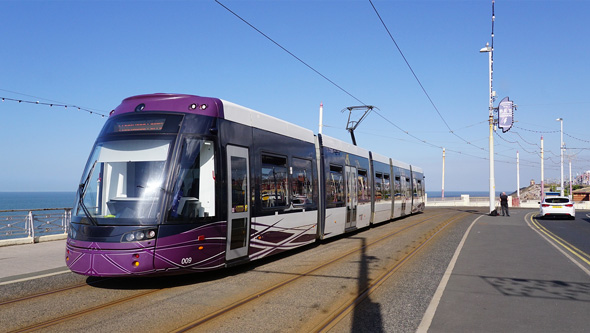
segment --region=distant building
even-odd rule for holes
[[[574,201],[590,201],[590,187],[587,187],[576,190],[575,190],[572,192]]]
[[[583,185],[590,185],[590,170],[589,170],[580,175],[577,176],[575,180],[576,184]]]
[[[531,185],[535,185],[535,180],[533,179],[530,180],[530,185],[533,186]]]

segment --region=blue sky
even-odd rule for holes
[[[388,28],[445,121],[459,137],[453,136],[422,90],[387,33],[368,0],[332,1],[219,1],[349,93],[344,92],[301,63],[212,0],[208,1],[0,1],[0,28],[2,32],[0,97],[72,105],[106,114],[128,96],[159,92],[184,93],[225,99],[317,131],[319,102],[324,103],[324,134],[351,142],[345,127],[348,115],[340,110],[363,103],[379,107],[355,131],[359,146],[424,168],[428,191],[441,190],[442,147],[446,148],[445,190],[488,191],[488,56],[478,52],[491,38],[491,0],[455,1],[372,1]],[[516,190],[516,150],[520,151],[520,180],[523,187],[532,179],[540,182],[540,136],[544,135],[546,178],[559,179],[559,151],[560,141],[558,116],[564,118],[564,139],[572,157],[573,175],[590,169],[590,138],[588,131],[590,75],[587,15],[590,11],[590,1],[529,1],[497,0],[495,5],[494,88],[499,99],[508,96],[517,104],[515,129],[495,134],[496,190],[511,192]],[[0,191],[74,191],[93,143],[106,118],[75,108],[52,107],[4,100],[0,105],[3,124],[0,134],[0,153],[2,160]]]

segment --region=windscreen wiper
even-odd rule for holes
[[[97,226],[98,224],[96,220],[90,213],[84,202],[84,197],[86,193],[87,186],[90,180],[92,174],[97,163],[97,160],[95,160],[84,182],[79,185],[78,194],[79,198],[79,202],[78,202],[83,211],[89,220],[93,225]]]

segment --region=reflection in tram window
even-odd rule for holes
[[[330,171],[329,178],[327,182],[326,194],[328,207],[340,207],[344,205],[344,193],[343,174],[343,170],[342,166],[338,166],[330,165]]]
[[[293,158],[292,168],[291,195],[291,201],[294,206],[301,206],[313,203],[313,190],[312,183],[313,185],[312,172],[312,161],[297,158]]]
[[[376,173],[375,174],[375,201],[381,201],[383,198],[383,174],[379,172],[378,172]]]
[[[384,174],[383,177],[383,199],[386,201],[391,201],[391,194],[390,179],[390,175],[388,174]]]
[[[248,208],[246,200],[247,200],[248,185],[247,172],[247,159],[243,157],[231,156],[231,184],[232,198],[231,202],[232,208],[232,212],[236,213],[239,212],[246,212]]]
[[[410,196],[411,187],[410,178],[406,177],[405,180],[405,186],[403,187],[404,191],[404,195],[407,197],[411,197]]]
[[[415,187],[414,192],[414,196],[420,197],[424,195],[423,190],[422,181],[420,180],[414,180]]]
[[[371,199],[368,181],[367,172],[366,170],[359,169],[358,172],[357,186],[358,190],[358,199],[359,203],[371,202],[370,201]]]
[[[282,207],[287,206],[287,186],[288,182],[287,178],[288,174],[287,162],[287,158],[283,157],[267,155],[262,155],[262,172],[260,193],[262,205],[265,208]]]

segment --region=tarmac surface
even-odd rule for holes
[[[0,247],[0,285],[2,285],[66,272],[70,272],[65,263],[65,249],[66,239],[20,245],[5,246]]]
[[[474,221],[466,233],[456,252],[456,261],[451,263],[443,279],[448,278],[447,284],[441,283],[418,331],[445,332],[588,332],[588,314],[590,314],[590,257],[588,253],[576,254],[566,240],[560,239],[547,230],[537,227],[534,220],[537,210],[512,209],[510,217],[499,216],[495,217],[484,215]],[[432,321],[427,323],[430,314]]]
[[[502,331],[521,332],[578,332],[588,331],[588,315],[590,311],[590,254],[582,252],[574,253],[565,240],[556,238],[535,224],[536,210],[512,209],[510,217],[481,215],[474,214],[473,221],[465,232],[420,324],[417,332],[498,332]],[[64,262],[65,240],[0,247],[0,285],[4,285],[69,272]]]

